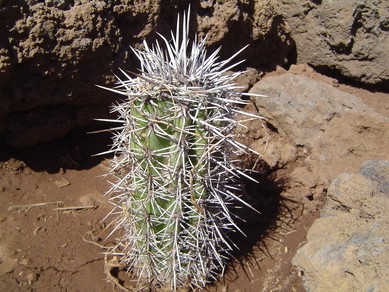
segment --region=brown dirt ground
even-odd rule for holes
[[[121,284],[131,285],[123,272],[116,269],[105,269],[103,249],[97,245],[109,244],[105,238],[108,232],[102,233],[108,222],[103,220],[111,208],[103,194],[109,187],[106,177],[101,176],[107,172],[107,163],[110,157],[91,157],[91,155],[107,149],[111,137],[102,134],[88,135],[83,132],[69,134],[65,139],[21,150],[9,149],[0,149],[0,291],[120,291],[119,287],[107,280],[109,270],[112,279],[119,279]],[[304,242],[307,231],[319,213],[319,208],[307,210],[297,199],[288,197],[287,182],[282,189],[277,182],[287,180],[289,173],[299,164],[299,159],[283,169],[266,174],[263,179],[273,187],[261,192],[266,193],[263,216],[244,226],[248,238],[240,239],[241,252],[237,253],[238,260],[233,261],[220,281],[206,288],[205,291],[229,292],[248,291],[304,291],[301,280],[290,262],[296,251]],[[359,89],[340,84],[338,88],[359,96],[372,107],[387,114],[389,110],[387,94]],[[323,202],[317,202],[318,207]]]

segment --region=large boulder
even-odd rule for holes
[[[223,0],[214,1],[202,0],[199,7],[196,11],[198,25],[197,30],[201,36],[207,35],[207,45],[212,49],[222,45],[221,57],[225,59],[228,58],[243,47],[249,45],[242,53],[238,59],[245,59],[245,64],[251,67],[255,67],[267,70],[273,69],[278,65],[284,65],[289,62],[288,57],[295,43],[290,36],[290,29],[286,24],[282,15],[270,1],[258,0],[260,1],[234,0],[227,1]]]
[[[275,0],[276,4],[282,12],[291,29],[292,35],[296,43],[297,63],[307,63],[317,68],[334,71],[344,76],[365,84],[382,86],[389,89],[389,2],[376,0],[370,1],[360,1],[352,0],[340,1],[322,0],[318,1],[304,0]]]
[[[1,32],[0,41],[0,87],[0,134],[2,134],[2,142],[19,147],[24,147],[62,137],[73,128],[88,125],[95,118],[104,116],[108,111],[108,106],[113,100],[112,96],[96,89],[95,84],[105,84],[114,82],[113,73],[118,64],[127,61],[126,50],[120,49],[127,46],[132,39],[139,42],[150,32],[159,8],[157,4],[142,4],[142,1],[134,5],[126,5],[125,1],[116,1],[114,5],[111,1],[80,1],[2,1],[0,5]],[[149,26],[141,25],[149,22]]]
[[[317,199],[324,195],[330,182],[342,172],[356,172],[363,161],[370,159],[380,159],[389,160],[389,119],[369,107],[357,96],[344,92],[333,86],[334,81],[320,75],[314,76],[308,66],[294,66],[287,72],[266,76],[254,85],[250,93],[267,95],[263,97],[257,97],[253,99],[258,113],[265,118],[268,125],[282,140],[277,144],[278,139],[270,139],[265,136],[253,142],[251,146],[262,154],[263,159],[270,165],[276,165],[280,167],[300,156],[305,156],[291,172],[289,182],[292,187],[299,190],[308,200]],[[291,72],[298,72],[298,75]]]
[[[254,85],[250,92],[256,94],[262,94],[266,97],[259,97],[254,100],[260,114],[266,118],[268,122],[282,134],[286,135],[297,145],[313,146],[326,130],[333,119],[341,116],[345,113],[368,113],[373,111],[355,96],[341,91],[329,84],[307,77],[287,72],[281,75],[265,77]]]
[[[0,1],[0,141],[18,147],[23,147],[61,137],[73,128],[91,124],[93,118],[100,118],[108,113],[108,106],[117,97],[95,87],[95,84],[112,85],[119,67],[136,71],[137,63],[129,46],[140,47],[143,41],[154,42],[158,32],[168,36],[175,25],[177,14],[188,8],[189,1],[143,1],[139,0],[99,1],[78,0],[74,1],[30,1]],[[223,44],[222,54],[224,58],[248,44],[252,45],[240,56],[249,60],[251,66],[272,66],[284,62],[293,44],[281,15],[267,1],[259,1],[252,5],[243,0],[227,1],[217,1],[212,6],[205,0],[192,5],[191,25],[193,32],[196,30],[209,35],[207,44],[211,50]]]
[[[389,215],[387,211],[389,207],[389,161],[370,160],[362,163],[359,174],[343,173],[336,178],[328,189],[327,203],[322,210],[320,218],[316,220],[308,232],[306,244],[298,250],[293,262],[300,270],[304,280],[304,285],[307,291],[386,291],[389,283],[389,255],[388,251],[389,233]]]

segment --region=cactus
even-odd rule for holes
[[[122,72],[126,79],[118,79],[118,85],[113,88],[103,88],[125,96],[123,101],[112,107],[112,111],[118,115],[117,120],[106,120],[121,124],[111,130],[115,133],[111,150],[107,151],[115,153],[111,172],[117,179],[110,190],[111,200],[116,207],[113,212],[116,217],[116,229],[121,234],[113,253],[121,256],[121,260],[137,278],[151,286],[175,290],[189,286],[193,289],[204,287],[206,283],[215,280],[222,272],[233,246],[228,237],[229,232],[239,231],[232,209],[237,206],[250,205],[239,198],[243,188],[239,178],[248,175],[236,166],[236,159],[240,153],[255,152],[235,140],[234,129],[248,120],[258,119],[258,116],[242,112],[239,107],[248,102],[241,99],[241,94],[236,91],[238,87],[232,82],[240,73],[227,73],[230,69],[242,62],[228,65],[240,51],[226,61],[218,61],[218,50],[208,56],[205,46],[206,39],[198,40],[196,35],[191,45],[188,38],[190,8],[181,21],[178,15],[176,34],[172,33],[172,42],[161,36],[165,49],[157,42],[151,47],[144,41],[144,50],[132,49],[141,65],[139,74]],[[237,115],[246,117],[239,120],[233,119]]]

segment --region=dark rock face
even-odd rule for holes
[[[140,47],[143,41],[154,42],[158,32],[168,36],[178,13],[184,10],[192,2],[192,29],[208,35],[207,43],[211,51],[222,44],[223,57],[227,57],[247,44],[251,45],[240,57],[248,60],[250,66],[256,67],[263,66],[270,67],[280,64],[284,64],[292,46],[292,41],[282,17],[273,6],[261,1],[254,3],[247,1],[210,1],[131,1],[127,0],[107,1],[68,0],[43,2],[30,0],[31,1],[0,1],[0,26],[2,30],[0,36],[0,132],[2,142],[18,147],[23,147],[58,138],[74,128],[92,124],[92,118],[102,117],[108,113],[109,106],[115,97],[95,87],[95,84],[105,85],[114,83],[114,74],[118,73],[117,67],[136,70],[137,65],[130,47]]]
[[[315,67],[330,70],[361,83],[389,88],[389,1],[356,1],[352,0],[342,1],[331,1],[327,0],[317,1],[277,0],[276,4],[285,17],[286,21],[291,28],[292,36],[296,43],[297,62],[310,64]]]
[[[93,88],[96,83],[103,84],[111,82],[116,60],[123,59],[115,57],[120,53],[121,39],[120,35],[126,33],[118,28],[116,24],[120,18],[121,12],[117,5],[109,5],[102,1],[59,1],[47,4],[30,1],[22,4],[4,3],[0,9],[3,31],[1,38],[0,88],[2,97],[0,111],[0,132],[3,132],[5,142],[14,146],[23,147],[61,137],[76,126],[83,126],[91,122],[93,118],[103,115],[111,101],[110,96]],[[135,12],[133,18],[138,16]]]

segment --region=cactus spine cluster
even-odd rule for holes
[[[110,191],[116,217],[116,228],[121,234],[116,247],[112,252],[118,254],[132,273],[142,281],[157,287],[164,287],[173,290],[188,286],[194,289],[203,287],[208,282],[216,279],[223,269],[232,247],[228,237],[229,232],[238,230],[231,208],[246,203],[238,196],[243,187],[239,179],[245,173],[236,167],[235,159],[239,153],[252,151],[234,139],[234,129],[245,121],[233,119],[237,115],[245,115],[246,121],[260,117],[242,112],[239,106],[245,103],[232,80],[241,73],[226,73],[240,62],[230,65],[231,61],[240,51],[226,61],[218,61],[218,50],[208,56],[205,46],[205,39],[199,40],[195,37],[192,44],[188,38],[190,9],[187,14],[177,20],[177,29],[170,42],[160,34],[164,47],[157,42],[150,48],[145,41],[143,50],[132,49],[141,65],[139,74],[122,72],[125,77],[115,88],[104,88],[125,96],[124,100],[111,109],[117,114],[119,126],[112,129],[115,134],[110,152],[115,152],[111,172],[117,179]]]

